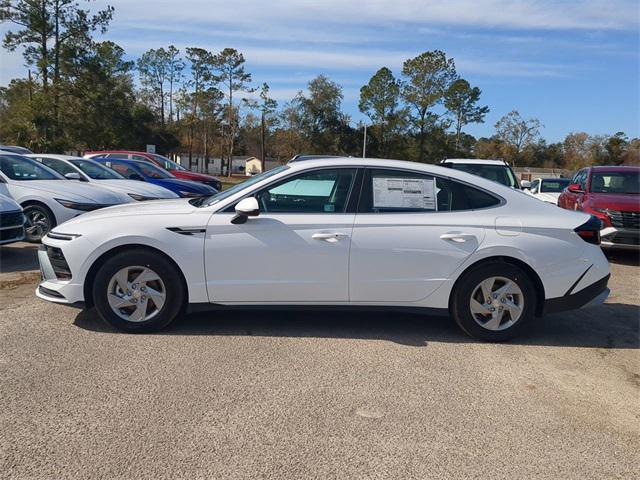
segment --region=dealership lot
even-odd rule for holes
[[[465,337],[450,320],[395,313],[259,312],[222,312],[184,317],[159,335],[128,335],[115,332],[100,321],[94,311],[83,312],[37,300],[33,293],[37,279],[34,246],[18,243],[0,250],[0,478],[427,478],[460,476],[480,478],[631,478],[640,460],[640,361],[639,356],[640,272],[637,254],[612,254],[611,296],[604,306],[549,316],[538,323],[531,333],[509,344],[480,343]]]

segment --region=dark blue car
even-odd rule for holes
[[[129,179],[145,181],[168,189],[182,197],[195,197],[210,196],[219,192],[215,189],[202,183],[178,179],[166,170],[160,168],[149,162],[135,160],[117,159],[102,157],[93,157],[92,160],[99,162],[114,170]]]

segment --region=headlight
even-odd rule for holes
[[[66,208],[82,211],[91,211],[108,206],[110,205],[105,205],[93,203],[80,203],[62,199],[54,199]]]
[[[159,198],[157,197],[153,197],[141,195],[136,194],[128,193],[128,196],[137,201],[157,200]]]
[[[204,195],[197,193],[193,192],[179,191],[179,195],[182,197],[199,197]]]
[[[58,240],[70,241],[81,236],[81,234],[67,233],[61,233],[53,231],[49,231],[47,235],[48,238]]]

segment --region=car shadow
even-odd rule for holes
[[[39,245],[23,242],[6,245],[0,247],[0,273],[11,273],[35,270],[39,269],[37,253]]]
[[[609,262],[615,264],[633,266],[640,266],[640,250],[636,251],[632,250],[626,250],[604,249],[604,252]]]
[[[171,326],[156,335],[188,335],[323,338],[373,340],[388,341],[407,346],[424,347],[430,342],[460,343],[481,342],[465,335],[450,317],[427,317],[418,314],[394,312],[314,311],[299,311],[220,310],[180,316]],[[640,349],[639,322],[640,306],[614,303],[588,309],[553,315],[539,319],[529,331],[508,343],[521,345],[570,347]],[[94,309],[80,312],[73,323],[77,326],[90,331],[115,334],[119,333],[101,320]]]

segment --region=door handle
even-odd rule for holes
[[[462,243],[476,239],[475,235],[463,233],[447,233],[440,236],[441,239],[458,243]]]
[[[348,235],[344,233],[334,232],[329,233],[325,232],[319,232],[312,235],[312,239],[323,240],[328,242],[333,243],[348,236]]]

